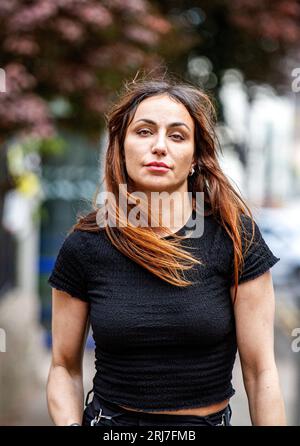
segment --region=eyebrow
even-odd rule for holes
[[[168,125],[168,127],[172,127],[185,126],[190,132],[191,130],[185,123],[181,122],[173,122]],[[134,122],[144,121],[150,124],[157,125],[155,121],[146,118],[142,118],[140,119]]]

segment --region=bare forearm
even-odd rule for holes
[[[82,423],[84,391],[83,392],[82,373],[72,374],[63,366],[51,366],[48,379],[47,388],[47,400],[49,413],[55,425],[61,426],[62,425],[69,425],[73,423]]]
[[[284,404],[280,388],[277,370],[275,369],[263,371],[258,376],[245,379],[245,387],[248,397],[251,421],[254,426],[286,426],[286,418]]]

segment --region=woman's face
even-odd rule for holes
[[[187,192],[187,178],[193,162],[194,148],[194,124],[193,119],[183,104],[172,99],[166,94],[145,99],[138,106],[132,121],[128,127],[126,132],[124,144],[125,160],[127,172],[134,185],[136,191],[150,192],[166,191],[170,193],[174,191]],[[146,166],[152,162],[164,163],[167,167]]]

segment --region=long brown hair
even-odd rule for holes
[[[108,134],[108,145],[105,158],[104,177],[107,191],[118,197],[120,184],[130,184],[124,160],[124,143],[126,131],[132,119],[139,104],[145,99],[156,95],[167,94],[172,98],[185,106],[194,121],[195,127],[195,148],[194,159],[196,163],[194,175],[188,177],[188,190],[194,198],[196,192],[204,192],[204,203],[209,207],[210,212],[224,228],[233,242],[235,297],[237,292],[239,274],[242,270],[244,262],[241,232],[242,225],[241,214],[245,214],[251,217],[253,230],[254,223],[250,209],[222,172],[217,158],[219,146],[215,131],[216,114],[212,99],[201,89],[185,81],[180,81],[173,75],[164,75],[160,77],[143,77],[126,82],[118,100],[112,107],[105,117],[107,122]],[[176,235],[170,239],[158,237],[153,231],[143,227],[135,227],[128,224],[123,226],[112,227],[108,224],[104,228],[108,237],[113,245],[124,254],[163,280],[176,286],[185,287],[193,283],[184,277],[184,271],[190,269],[201,262],[181,247],[180,242],[181,236]],[[97,218],[99,208],[96,203],[98,188],[93,201],[93,210],[87,215],[79,217],[72,230],[95,231],[100,230]],[[122,221],[122,216],[117,203],[114,209],[118,222]],[[196,202],[193,198],[193,210]],[[126,192],[128,198],[130,193]]]

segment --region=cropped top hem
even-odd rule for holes
[[[200,399],[192,403],[187,402],[182,404],[175,404],[163,405],[164,406],[159,405],[159,400],[147,407],[145,404],[137,404],[136,400],[135,404],[131,401],[125,399],[121,399],[111,398],[105,396],[96,390],[94,390],[94,394],[107,401],[116,404],[120,406],[125,406],[130,409],[139,410],[147,412],[166,411],[175,411],[184,409],[201,408],[209,406],[215,404],[220,403],[230,398],[235,395],[235,389],[232,388],[226,392],[215,397],[205,398]]]

